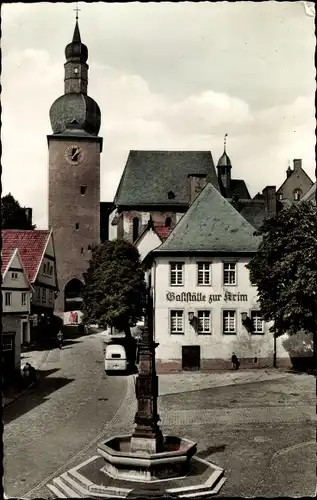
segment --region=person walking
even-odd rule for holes
[[[62,349],[63,345],[63,339],[64,341],[63,333],[60,329],[57,335],[57,340],[59,344],[59,348]]]
[[[235,353],[233,351],[231,359],[233,367],[233,369],[237,370],[239,369],[240,363]]]

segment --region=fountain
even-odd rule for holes
[[[108,438],[101,442],[97,449],[98,455],[94,457],[56,478],[47,486],[56,497],[68,497],[113,498],[127,498],[141,496],[152,496],[172,495],[178,498],[196,498],[218,493],[225,481],[222,468],[195,456],[197,445],[194,441],[181,437],[163,434],[158,424],[160,420],[157,409],[158,389],[158,379],[155,366],[155,349],[158,344],[153,341],[152,299],[149,293],[147,304],[147,311],[143,337],[139,344],[139,370],[135,386],[137,403],[137,411],[135,417],[135,428],[132,435],[121,435]]]

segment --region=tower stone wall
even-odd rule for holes
[[[60,292],[55,304],[56,313],[64,312],[64,288],[71,279],[76,278],[82,281],[84,273],[87,269],[91,253],[90,248],[94,245],[100,243],[100,143],[76,138],[61,139],[50,136],[49,141],[49,227],[53,229],[56,254],[57,269]],[[69,165],[65,157],[65,152],[71,145],[80,146],[84,153],[84,159],[80,165]],[[81,193],[85,190],[85,194]]]
[[[83,275],[88,267],[92,248],[100,243],[100,155],[102,147],[102,138],[98,136],[101,118],[100,110],[96,102],[87,95],[88,73],[88,49],[81,41],[77,19],[72,42],[67,45],[65,52],[66,57],[64,95],[56,99],[49,110],[53,134],[48,136],[49,164],[49,228],[53,229],[58,280],[60,290],[55,305],[55,313],[62,316],[65,311],[65,288],[71,280],[76,279],[83,283]],[[66,302],[72,310],[80,309],[81,304],[78,300],[80,293],[79,287],[70,287],[68,289],[70,302]]]

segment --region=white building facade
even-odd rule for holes
[[[273,366],[275,357],[278,366],[290,366],[289,354],[283,349],[281,337],[275,341],[269,325],[262,320],[257,297],[257,290],[251,283],[247,265],[255,254],[261,241],[254,233],[254,229],[234,207],[209,183],[196,198],[185,215],[180,220],[164,242],[145,257],[146,262],[150,270],[150,285],[152,289],[154,317],[153,327],[155,341],[159,344],[156,349],[156,364],[158,372],[164,372],[188,370],[212,370],[232,368],[231,358],[234,352],[239,359],[241,368],[260,368]]]
[[[273,366],[274,348],[273,334],[269,330],[269,325],[262,320],[257,299],[257,290],[250,283],[248,270],[246,266],[250,259],[246,257],[192,256],[177,257],[157,256],[152,269],[152,278],[154,306],[154,331],[155,341],[159,343],[156,352],[157,371],[162,372],[189,370],[199,370],[226,369],[231,367],[231,358],[233,351],[237,356],[243,368],[252,368]],[[288,355],[282,346],[281,339],[276,340],[276,356],[280,365],[289,363]],[[251,320],[253,329],[248,330],[244,320],[245,316]]]
[[[3,371],[5,382],[10,381],[15,373],[20,373],[21,355],[21,345],[30,341],[30,325],[29,318],[33,289],[25,271],[22,262],[18,249],[8,250],[4,248],[2,252],[2,284],[1,288],[2,294],[2,347],[3,355],[2,359],[3,363]]]

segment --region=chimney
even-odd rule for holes
[[[302,159],[294,159],[293,161],[294,171],[297,171],[301,169],[302,167]]]
[[[32,208],[24,208],[25,212],[26,218],[29,224],[32,225]]]
[[[192,203],[197,196],[207,184],[207,174],[189,174],[188,176],[189,190],[189,198],[190,204]]]
[[[277,212],[276,193],[276,186],[266,186],[263,190],[264,199],[265,213],[265,219],[269,219],[274,216]]]

